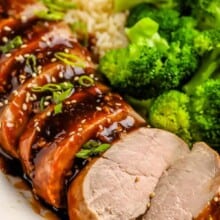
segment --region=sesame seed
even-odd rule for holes
[[[25,111],[29,108],[28,107],[26,103],[23,103],[22,106],[22,110]]]
[[[36,127],[36,129],[39,133],[41,131],[40,127]]]
[[[75,131],[73,131],[69,134],[70,136],[75,135]]]
[[[84,119],[80,121],[82,122],[80,123],[84,124],[86,121],[86,119]]]
[[[28,45],[24,44],[20,47],[22,48],[26,48],[27,46]]]
[[[8,42],[8,39],[5,35],[2,39],[2,40],[4,43]]]
[[[59,77],[61,78],[65,77],[64,76],[63,72],[59,72]]]
[[[5,54],[6,57],[11,57],[12,54],[10,53]]]
[[[79,77],[77,75],[74,79],[74,81],[78,81],[79,79]]]
[[[4,104],[8,104],[8,100],[6,100],[8,99],[4,100]]]
[[[219,201],[219,199],[216,195],[216,197],[214,197],[214,201],[217,202]]]
[[[147,208],[150,208],[151,204],[149,202],[147,205]]]
[[[117,107],[118,106],[121,106],[123,104],[119,103],[115,103]]]
[[[104,126],[100,125],[98,126],[101,131],[103,128],[103,127]]]
[[[27,16],[23,15],[21,16],[21,20],[23,23],[27,22]]]
[[[10,128],[14,127],[14,123],[10,122],[8,122],[7,121],[6,126]]]
[[[55,57],[51,59],[51,62],[56,62],[57,60]]]
[[[1,102],[0,103],[0,107],[3,107],[4,104]]]
[[[25,59],[26,58],[30,57],[30,54],[28,53],[26,54],[24,54]]]
[[[24,57],[21,55],[18,56],[17,57],[16,55],[15,60],[19,62],[23,62],[24,61]]]
[[[102,111],[102,108],[98,106],[96,106],[96,110],[98,111]]]
[[[15,89],[12,93],[16,96],[18,95],[18,91],[16,90]]]
[[[79,129],[78,127],[78,132],[84,131],[83,130],[83,128],[81,126]]]
[[[44,104],[44,106],[48,106],[50,103],[47,101],[45,101]]]
[[[149,195],[151,199],[152,198],[155,196],[155,192],[153,192]]]
[[[9,26],[5,26],[3,29],[6,31],[11,31],[12,30]]]
[[[73,103],[73,104],[78,102],[76,101],[78,100],[72,100],[71,103]]]
[[[55,83],[56,82],[56,78],[54,76],[53,78],[52,76],[51,81]]]
[[[51,116],[51,112],[47,112],[46,114],[48,117]]]

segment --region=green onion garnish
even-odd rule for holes
[[[0,51],[5,54],[6,53],[7,53],[16,48],[17,48],[23,44],[22,38],[19,36],[17,36],[11,40],[4,45],[2,46],[0,46]]]
[[[94,79],[87,75],[82,75],[84,76],[80,76],[78,81],[80,85],[81,85],[85,87],[89,87],[93,85],[94,85]]]
[[[39,11],[35,13],[38,18],[39,16],[39,18],[51,21],[55,21],[62,20],[64,17],[64,13],[55,11],[41,10],[43,11]]]
[[[57,84],[53,83],[49,83],[43,86],[37,86],[32,88],[32,91],[35,92],[39,93],[46,92],[51,92],[52,94],[52,99],[55,104],[54,113],[55,115],[62,112],[62,101],[63,101],[71,95],[74,86],[72,83],[68,82],[62,82],[64,83]],[[40,109],[42,110],[44,107],[44,97],[42,97],[40,103]]]
[[[84,61],[80,58],[77,56],[73,54],[62,52],[56,52],[55,55],[55,57],[65,63],[65,64],[70,65],[76,67],[80,67],[85,68],[86,64],[85,61]]]
[[[44,10],[36,12],[36,16],[43,19],[48,20],[62,20],[64,17],[67,10],[75,8],[76,6],[72,1],[62,0],[42,0],[42,1],[47,8],[47,10]]]
[[[99,155],[104,152],[108,149],[110,148],[110,144],[106,143],[102,143],[92,140],[89,141],[85,144],[82,146],[82,148],[76,155],[77,158],[86,159],[90,158],[88,157]]]
[[[27,67],[28,65],[28,69],[29,67],[33,73],[37,73],[37,59],[35,55],[32,54],[30,55],[26,58],[26,62],[25,60]]]

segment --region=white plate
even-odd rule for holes
[[[0,171],[0,219],[5,220],[58,220],[58,218],[50,211],[44,208],[34,199],[32,194],[28,187],[25,187],[25,183],[19,178],[6,175]]]

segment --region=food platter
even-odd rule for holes
[[[178,0],[167,1],[138,0],[128,3],[124,0],[35,0],[5,0],[0,3],[0,209],[2,218],[12,220],[28,219],[69,220],[136,219],[147,220],[164,220],[165,216],[170,219],[199,220],[209,218],[220,220],[220,158],[219,154],[220,136],[220,81],[219,72],[220,42],[219,19],[220,6],[218,1],[214,0],[210,2],[199,0],[194,2]]]

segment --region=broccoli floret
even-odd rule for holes
[[[197,59],[193,57],[191,47],[188,46],[180,47],[179,43],[173,43],[167,51],[163,51],[159,50],[155,47],[150,47],[145,45],[131,44],[126,48],[114,50],[107,53],[100,61],[99,67],[101,71],[108,79],[113,87],[119,91],[138,98],[149,98],[157,96],[165,91],[177,88],[190,77],[192,73],[197,67]]]
[[[142,3],[146,3],[151,4],[157,7],[169,8],[173,8],[178,6],[181,1],[179,0],[134,0],[130,1],[124,0],[115,0],[113,1],[114,9],[116,12],[126,10],[131,8],[137,5]]]
[[[214,28],[218,28],[220,23],[220,1],[218,0],[197,0],[191,1],[193,0],[188,0],[188,4],[192,11],[191,10],[191,14],[198,20],[198,27],[201,29]]]
[[[167,130],[176,134],[182,138],[189,143],[191,142],[190,125],[190,115],[188,110],[189,100],[190,102],[189,97],[185,94],[181,92],[175,90],[171,90],[169,91],[164,93],[158,97],[156,99],[153,103],[150,109],[149,118],[150,124],[154,127],[155,127]]]
[[[126,28],[126,33],[131,43],[138,44],[143,44],[150,47],[156,47],[158,50],[163,51],[167,50],[169,47],[167,41],[158,34],[158,28],[159,26],[157,22],[148,17],[144,18],[143,18],[140,20],[133,26],[129,28]]]
[[[205,141],[213,147],[220,147],[220,78],[215,80],[209,80],[198,86],[190,99],[190,105],[191,127],[191,131],[192,137],[194,141],[201,141],[201,140]]]
[[[187,94],[191,95],[196,87],[209,79],[218,77],[220,76],[219,72],[220,62],[220,29],[211,29],[200,33],[194,40],[194,47],[198,54],[203,55],[200,68],[195,72],[192,78],[188,83],[184,85],[183,89]]]
[[[158,9],[145,3],[143,4],[138,5],[132,9],[129,15],[127,22],[127,27],[130,27],[134,25],[140,20],[147,17],[151,18],[159,24],[159,33],[160,35],[168,40],[170,37],[171,32],[175,31],[179,25],[179,16],[180,16],[178,11],[171,9],[162,9],[164,8]]]

